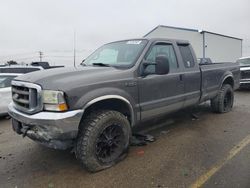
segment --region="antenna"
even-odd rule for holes
[[[76,33],[74,29],[74,62],[73,60],[74,64],[74,67],[76,67]]]

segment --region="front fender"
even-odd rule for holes
[[[100,101],[110,99],[118,99],[122,101],[127,103],[128,107],[130,108],[130,112],[132,116],[132,120],[133,124],[135,122],[137,118],[137,114],[139,106],[134,99],[135,97],[123,90],[117,88],[113,88],[110,87],[106,88],[101,88],[93,90],[84,94],[84,95],[80,97],[76,103],[75,108],[84,110],[93,104]]]

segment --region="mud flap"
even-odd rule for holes
[[[155,140],[155,139],[152,135],[146,134],[135,133],[135,135],[134,133],[130,141],[130,145],[133,146],[142,146],[147,145],[147,142],[154,142]]]

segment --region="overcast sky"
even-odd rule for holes
[[[101,1],[93,0],[89,1],[83,0],[0,0],[0,63],[12,59],[21,62],[30,62],[39,60],[38,51],[44,52],[44,59],[54,64],[58,64],[72,65],[73,61],[73,49],[74,29],[76,33],[77,64],[90,52],[104,43],[121,39],[141,37],[158,25],[165,25],[198,29],[201,29],[245,39],[243,55],[250,55],[250,0],[152,0],[109,0]]]

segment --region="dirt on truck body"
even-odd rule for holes
[[[113,42],[100,47],[83,62],[79,68],[59,68],[55,70],[40,71],[35,74],[30,73],[16,78],[12,83],[12,89],[13,103],[9,105],[9,113],[12,117],[12,123],[14,131],[51,148],[62,149],[73,147],[77,158],[85,169],[95,172],[112,166],[124,157],[128,150],[133,128],[142,123],[188,107],[197,105],[210,99],[212,110],[217,113],[224,113],[232,110],[234,99],[234,90],[239,87],[240,69],[238,63],[217,63],[198,65],[194,51],[188,41],[161,39],[136,39]]]

